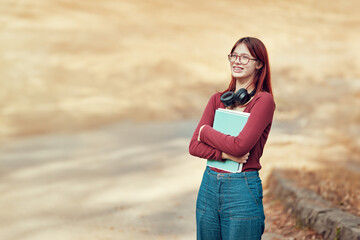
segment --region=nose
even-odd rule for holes
[[[234,63],[238,64],[242,64],[241,61],[240,56],[237,56],[234,62]]]

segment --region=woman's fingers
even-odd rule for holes
[[[226,157],[230,158],[229,159],[239,163],[246,163],[250,155],[250,153],[249,153],[245,154],[245,155],[241,157],[237,157],[230,155],[226,154]]]
[[[249,155],[251,154],[248,153],[246,154],[240,158],[239,157],[240,163],[246,163],[248,158],[249,158]]]

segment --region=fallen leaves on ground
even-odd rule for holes
[[[287,210],[284,207],[281,202],[269,193],[264,194],[264,204],[266,219],[266,225],[265,232],[271,232],[279,234],[285,237],[278,240],[313,240],[323,240],[323,237],[312,230],[306,227],[301,225],[299,221],[297,221],[295,216],[292,214],[291,209]]]
[[[334,206],[358,216],[360,216],[360,176],[359,172],[349,170],[349,169],[338,166],[332,166],[317,170],[292,170],[284,171],[285,176],[290,179],[299,187],[309,189],[315,192],[325,199],[333,204]]]

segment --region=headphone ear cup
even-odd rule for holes
[[[239,103],[240,105],[244,105],[246,103],[250,100],[250,97],[246,89],[244,88],[242,88],[238,90],[235,94],[235,101]]]
[[[229,91],[225,93],[221,96],[220,101],[221,99],[221,102],[226,106],[224,107],[228,107],[234,104],[235,104],[235,96],[234,92],[230,91]]]

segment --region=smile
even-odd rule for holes
[[[234,72],[239,73],[243,71],[245,69],[243,68],[238,66],[234,66],[233,69]]]

